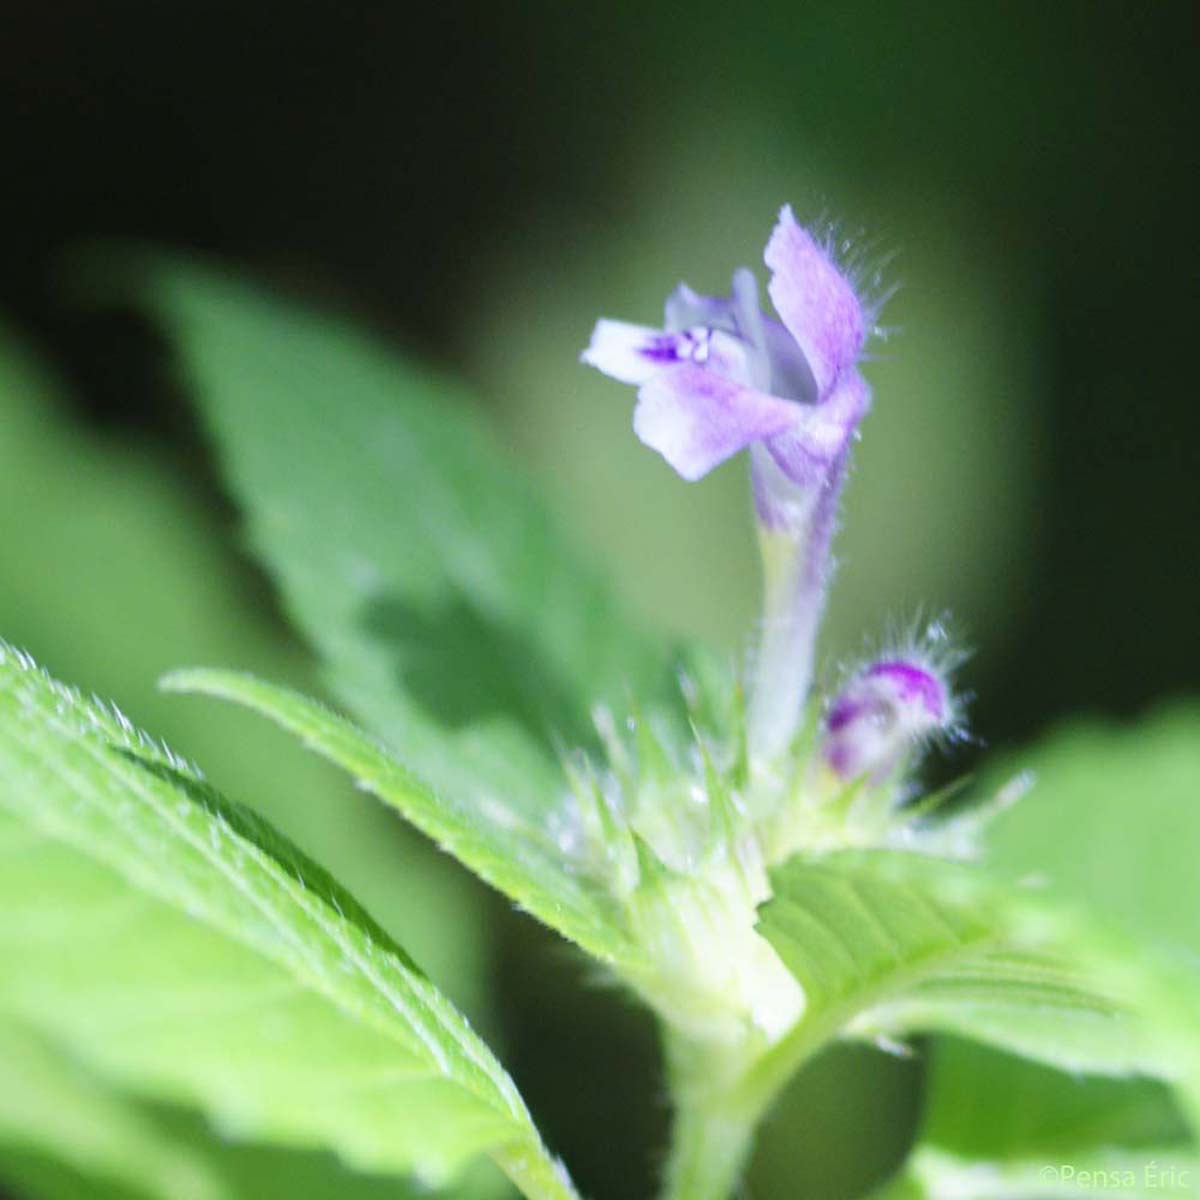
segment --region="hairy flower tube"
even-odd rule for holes
[[[599,765],[582,756],[567,763],[572,791],[556,818],[555,837],[576,870],[607,891],[645,957],[621,974],[664,1020],[669,1067],[681,1122],[671,1172],[736,1170],[737,1148],[707,1167],[707,1139],[758,1116],[731,1116],[724,1106],[777,1044],[802,1025],[808,1004],[804,990],[755,927],[758,907],[771,898],[770,868],[795,855],[887,848],[960,853],[970,842],[923,823],[921,806],[908,806],[907,770],[926,741],[958,730],[958,708],[947,677],[954,661],[938,625],[849,672],[831,696],[813,696],[815,646],[831,571],[831,545],[850,452],[871,397],[858,365],[873,316],[826,246],[799,225],[786,206],[764,250],[775,316],[761,311],[754,272],[740,267],[727,297],[703,296],[682,284],[667,298],[663,327],[599,320],[581,360],[638,389],[633,430],[686,480],[695,480],[740,451],[747,450],[764,573],[764,609],[759,643],[741,683],[684,678],[692,722],[687,737],[652,714],[635,713],[622,723],[606,710],[596,715],[608,762]],[[689,1150],[689,1113],[708,1113]]]

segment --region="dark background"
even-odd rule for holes
[[[125,234],[212,252],[363,314],[391,335],[469,379],[511,426],[504,393],[471,340],[482,336],[478,282],[518,303],[546,272],[529,247],[550,244],[565,287],[611,244],[631,258],[675,204],[688,229],[707,230],[706,212],[725,211],[758,157],[822,163],[821,203],[857,222],[905,196],[886,234],[921,261],[922,245],[903,213],[947,209],[1023,285],[1000,297],[1033,333],[1021,355],[1036,383],[1036,463],[1021,551],[1029,585],[996,648],[978,626],[972,725],[991,743],[1016,741],[1077,710],[1126,716],[1200,683],[1200,590],[1196,531],[1200,420],[1195,383],[1197,7],[1190,3],[885,4],[881,2],[632,4],[74,3],[9,4],[0,49],[0,311],[63,371],[76,419],[102,439],[136,436],[228,532],[232,522],[182,396],[164,385],[163,347],[131,314],[78,312],[60,291],[62,253],[83,240]],[[496,915],[507,1063],[589,1195],[639,1195],[663,1130],[649,1028],[603,992],[580,991],[579,971],[544,940]],[[805,1122],[804,1147],[856,1121],[838,1106],[864,1101],[876,1120],[911,1112],[911,1073],[863,1077],[857,1061],[824,1082],[842,1098]],[[680,191],[646,216],[647,179],[683,160],[702,165],[678,176]],[[646,298],[597,289],[613,315],[646,316]],[[265,614],[274,614],[269,590],[245,563],[243,587]],[[850,1188],[853,1170],[830,1168],[829,1197]],[[558,223],[572,234],[538,244],[527,231]],[[993,396],[960,398],[1003,411],[1003,388]],[[752,225],[766,235],[771,208],[755,208]],[[904,1139],[903,1116],[882,1156]],[[727,260],[719,243],[704,261]]]

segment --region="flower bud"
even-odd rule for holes
[[[925,739],[953,726],[951,695],[941,675],[924,662],[894,657],[873,663],[855,675],[828,707],[823,724],[822,754],[829,767],[845,781],[866,776],[874,783],[882,783],[900,766],[906,753]]]

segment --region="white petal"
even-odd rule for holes
[[[609,319],[601,319],[596,325],[589,345],[581,356],[581,361],[624,383],[640,385],[675,360],[669,356],[664,363],[662,353],[656,354],[656,349],[667,345],[671,336],[658,329]]]

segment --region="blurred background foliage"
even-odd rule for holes
[[[587,978],[568,952],[509,912],[284,738],[234,713],[159,696],[153,682],[169,666],[208,661],[315,688],[306,652],[286,633],[269,585],[239,552],[236,523],[158,338],[132,313],[81,311],[63,293],[62,254],[81,242],[118,234],[203,250],[362,319],[472,383],[509,442],[646,622],[738,652],[754,615],[757,575],[740,466],[688,487],[629,435],[629,396],[575,363],[597,314],[651,321],[676,280],[715,291],[740,262],[756,266],[777,206],[789,199],[807,219],[831,218],[898,290],[868,372],[877,394],[849,490],[825,657],[830,669],[892,625],[948,608],[977,654],[964,670],[977,735],[991,743],[1019,742],[1068,712],[1129,716],[1200,681],[1195,525],[1199,422],[1188,345],[1195,321],[1197,10],[1191,2],[976,5],[868,0],[671,5],[280,3],[45,3],[9,5],[0,73],[5,182],[0,197],[0,630],[60,675],[111,697],[202,765],[225,791],[254,803],[348,883],[488,1034],[586,1193],[599,1198],[644,1195],[666,1128],[649,1022]],[[848,1049],[822,1059],[789,1093],[766,1133],[750,1181],[766,1194],[856,1195],[901,1155],[914,1123],[920,1066]],[[934,771],[968,770],[980,749],[971,746]]]

